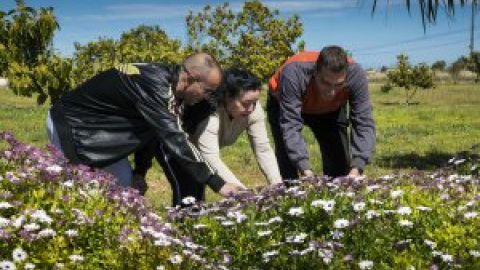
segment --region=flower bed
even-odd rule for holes
[[[169,214],[169,219],[177,224],[184,234],[192,235],[193,241],[204,246],[219,247],[228,251],[232,259],[231,269],[430,269],[480,269],[480,196],[478,170],[479,155],[462,155],[450,160],[451,167],[447,170],[439,170],[432,173],[418,172],[407,175],[387,175],[375,180],[360,178],[315,178],[301,183],[292,181],[290,188],[279,186],[265,190],[257,194],[248,193],[210,205],[197,204],[185,209],[173,209]],[[463,175],[455,174],[455,170],[468,173]]]
[[[192,243],[189,237],[182,235],[171,225],[145,207],[142,197],[133,189],[122,189],[114,184],[111,175],[90,169],[84,166],[72,166],[53,148],[46,152],[16,141],[11,134],[5,133],[0,136],[12,146],[8,149],[0,152],[0,269],[184,269],[192,269],[196,268],[215,269],[222,266],[222,262],[215,262],[204,256],[202,248]]]
[[[0,151],[0,269],[434,269],[480,269],[480,198],[478,168],[478,155],[461,155],[450,160],[450,168],[431,172],[418,172],[407,175],[394,173],[377,179],[355,178],[314,178],[302,181],[291,181],[289,187],[275,186],[225,199],[213,204],[194,203],[189,197],[183,201],[191,207],[170,209],[166,221],[146,207],[141,196],[131,189],[121,189],[114,184],[110,175],[81,166],[71,166],[53,149],[43,151],[16,141],[11,134],[5,133],[0,136],[11,145],[10,149]]]

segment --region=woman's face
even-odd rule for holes
[[[230,116],[234,119],[242,117],[246,117],[253,112],[258,101],[260,93],[259,89],[252,90],[248,90],[241,93],[238,96],[231,99],[227,97],[226,105],[226,109]]]

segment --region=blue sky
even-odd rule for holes
[[[425,33],[419,14],[416,0],[411,1],[413,9],[410,16],[407,11],[404,0],[379,0],[377,12],[371,17],[372,0],[301,0],[295,1],[273,0],[262,2],[269,7],[279,9],[281,16],[286,18],[294,14],[299,15],[304,27],[304,33],[300,40],[306,41],[306,50],[320,50],[323,46],[335,44],[342,46],[351,52],[354,58],[366,68],[379,68],[384,65],[391,66],[396,64],[396,54],[407,53],[412,63],[426,62],[430,64],[437,60],[444,60],[448,63],[469,52],[471,15],[471,6],[456,9],[454,19],[449,20],[441,9],[437,23],[428,25]],[[178,38],[184,43],[187,38],[185,20],[188,10],[199,11],[207,4],[215,5],[226,1],[212,1],[188,0],[184,1],[162,0],[138,0],[134,1],[120,0],[84,0],[80,1],[58,0],[26,0],[27,5],[37,8],[41,6],[53,6],[62,29],[55,34],[54,46],[63,56],[71,56],[74,50],[73,43],[78,42],[82,44],[96,40],[100,37],[119,38],[122,32],[127,31],[141,24],[158,25],[167,32],[170,37]],[[475,48],[480,51],[480,15],[475,16]],[[1,0],[0,10],[9,10],[15,6],[15,0]],[[240,10],[244,1],[229,1],[233,10]],[[387,7],[386,2],[391,2]]]

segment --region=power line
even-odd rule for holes
[[[366,47],[355,49],[349,50],[353,53],[357,53],[365,51],[369,51],[379,49],[384,49],[385,47],[389,47],[401,45],[411,43],[424,41],[436,38],[448,36],[458,34],[465,34],[461,32],[463,31],[467,31],[467,29],[462,29],[458,30],[454,30],[435,34],[433,34],[427,37],[420,37],[389,43],[385,44]],[[478,31],[480,30],[475,30]]]
[[[454,44],[463,44],[461,43],[467,44],[469,40],[463,40],[459,41],[453,41],[440,44],[424,46],[413,47],[406,49],[409,53],[414,51],[431,50],[436,48],[443,47]],[[370,53],[355,53],[354,56],[360,55],[363,56],[373,55],[386,54],[398,53],[399,49],[398,50],[380,51],[378,51]]]

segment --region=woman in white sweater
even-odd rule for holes
[[[220,155],[220,148],[233,144],[244,131],[246,131],[257,161],[263,173],[271,184],[282,183],[282,181],[276,159],[268,138],[265,122],[265,115],[260,103],[259,99],[261,84],[260,80],[251,73],[245,70],[239,69],[232,69],[225,72],[223,88],[219,90],[219,103],[216,111],[197,125],[190,139],[196,146],[206,161],[210,164],[225,181],[230,182],[241,183],[241,181],[237,178],[223,161]]]

